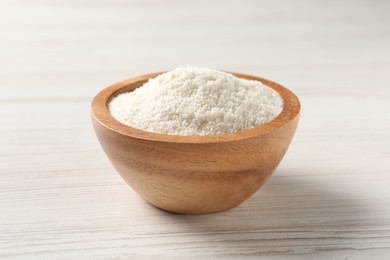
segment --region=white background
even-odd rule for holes
[[[310,259],[390,259],[390,1],[221,1],[91,1],[1,1],[0,7],[0,258],[79,259],[146,258],[173,259],[197,258]],[[90,102],[96,93],[110,84],[136,75],[171,69],[186,65],[201,66],[234,71],[268,78],[293,90],[302,101],[301,121],[294,140],[286,156],[272,178],[251,198],[239,207],[223,213],[200,216],[175,215],[161,211],[147,204],[125,184],[109,163],[94,135],[89,116]]]

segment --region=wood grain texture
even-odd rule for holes
[[[247,199],[260,188],[276,169],[286,152],[294,135],[299,120],[300,108],[299,100],[291,91],[276,83],[258,77],[233,73],[236,77],[259,81],[280,95],[284,104],[283,109],[275,119],[263,125],[242,131],[221,135],[199,136],[177,136],[149,132],[123,125],[111,116],[108,109],[108,103],[112,98],[120,93],[133,91],[161,73],[156,73],[135,77],[116,83],[97,94],[91,105],[91,117],[95,132],[106,154],[117,171],[130,186],[147,201],[158,208],[171,212],[186,214],[203,214],[223,211],[237,206]]]
[[[9,259],[156,259],[252,258],[259,259],[388,259],[390,252],[390,116],[390,8],[389,1],[213,1],[88,1],[6,0],[0,2],[0,194],[0,258]],[[90,102],[95,94],[113,82],[136,75],[171,69],[183,65],[203,66],[240,72],[269,78],[293,90],[303,103],[300,124],[289,151],[273,177],[250,199],[236,208],[222,213],[199,216],[184,216],[165,213],[147,204],[132,191],[114,171],[100,148],[92,129],[89,116]]]

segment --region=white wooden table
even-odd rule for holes
[[[390,1],[384,1],[163,1],[88,0],[74,1],[2,1],[0,6],[0,259],[135,259],[245,258],[262,259],[390,259]],[[302,115],[296,136],[284,160],[268,183],[244,204],[227,212],[200,216],[175,215],[161,211],[147,204],[125,184],[112,167],[100,147],[92,129],[89,116],[90,101],[97,92],[112,83],[136,75],[184,66],[194,65],[235,71],[265,77],[287,86],[301,98]]]

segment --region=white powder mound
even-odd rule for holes
[[[110,114],[117,120],[126,125],[139,129],[152,132],[183,136],[223,134],[251,128],[273,120],[281,112],[283,105],[282,98],[257,81],[247,80],[238,78],[228,73],[205,68],[183,67],[167,72],[152,79],[134,91],[120,94],[112,99],[108,106]]]

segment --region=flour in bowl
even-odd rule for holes
[[[277,117],[283,109],[283,99],[260,82],[238,78],[231,74],[211,69],[191,67],[182,67],[162,74],[150,80],[142,86],[133,91],[120,94],[113,98],[108,105],[110,114],[118,121],[128,126],[146,131],[174,135],[190,136],[199,135],[210,135],[230,133],[252,128],[270,121]]]

